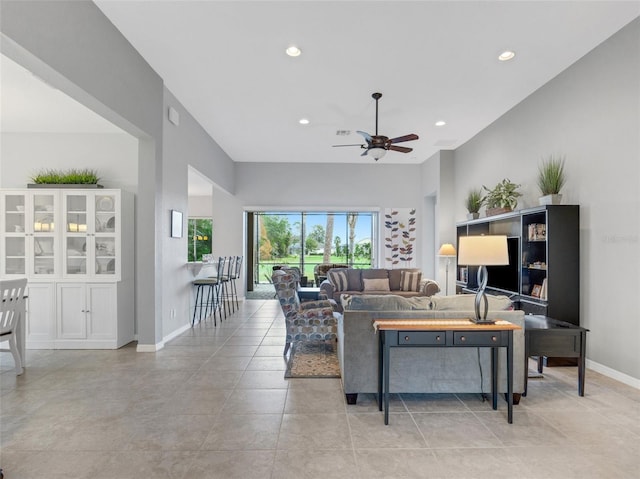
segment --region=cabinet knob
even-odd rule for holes
[[[441,339],[442,338],[438,335],[437,337],[436,335],[436,341],[440,341]]]
[[[496,342],[497,341],[497,337],[496,336],[492,336],[491,338],[493,342]]]
[[[466,337],[465,336],[461,336],[461,340],[462,342],[466,341]]]
[[[404,339],[405,341],[409,341],[410,337],[409,336],[405,336]]]

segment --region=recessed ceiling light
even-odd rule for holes
[[[301,54],[301,50],[297,47],[295,46],[291,46],[286,49],[286,54],[292,57],[296,57],[300,55]]]
[[[307,118],[303,118],[299,120],[299,123],[302,125],[306,125],[310,123],[310,122]]]
[[[446,122],[442,120],[435,122],[435,126],[439,126],[438,127],[446,125]]]
[[[498,58],[501,61],[508,61],[514,58],[515,56],[515,52],[508,50],[506,50],[499,55]]]

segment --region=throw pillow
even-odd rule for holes
[[[328,273],[328,278],[331,283],[336,291],[343,291],[347,290],[347,276],[346,272],[337,270],[330,270]]]
[[[401,271],[400,288],[401,291],[413,291],[418,292],[420,289],[420,284],[422,276],[422,272],[417,272]]]
[[[382,278],[378,279],[363,279],[364,287],[364,291],[390,291],[388,278]]]
[[[429,279],[425,279],[422,283],[421,289],[421,293],[425,296],[430,297],[441,291],[438,283],[433,280]]]

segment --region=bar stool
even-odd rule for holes
[[[221,256],[218,260],[217,274],[215,278],[213,277],[208,278],[216,281],[215,293],[216,291],[216,302],[215,306],[219,313],[220,317],[220,321],[222,322],[222,314],[224,313],[225,320],[227,316],[227,305],[226,301],[224,297],[224,282],[225,266],[227,261],[226,257]]]
[[[217,307],[216,303],[218,283],[217,279],[213,278],[201,278],[193,281],[192,283],[196,288],[196,293],[193,316],[192,319],[192,327],[195,325],[196,313],[199,308],[199,322],[202,322],[203,308],[205,321],[209,314],[209,310],[213,311],[214,327],[216,324],[215,310]],[[206,291],[206,301],[205,298],[205,289]]]
[[[229,256],[227,259],[227,269],[220,279],[222,283],[222,296],[224,299],[224,303],[225,307],[230,303],[229,309],[236,313],[236,307],[233,301],[233,294],[232,281],[234,270],[235,256]]]
[[[232,293],[232,298],[235,300],[236,306],[239,309],[238,295],[237,290],[236,280],[240,277],[243,257],[238,255],[235,259],[235,267],[231,277],[231,284],[230,282]]]

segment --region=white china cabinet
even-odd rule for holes
[[[0,255],[1,259],[0,278],[28,277],[28,299],[27,305],[26,343],[27,349],[73,348],[78,349],[118,348],[134,339],[134,274],[133,195],[125,191],[113,189],[36,188],[15,190],[0,190]]]

